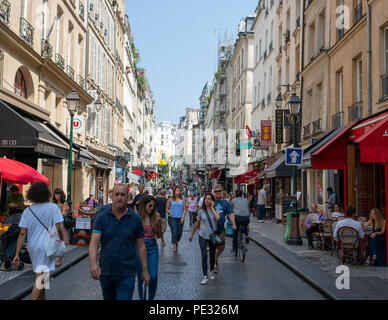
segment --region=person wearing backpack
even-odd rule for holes
[[[192,233],[189,239],[190,242],[192,242],[193,237],[198,227],[200,227],[199,236],[199,244],[201,252],[202,262],[203,276],[203,280],[201,281],[201,285],[206,285],[208,281],[208,274],[207,251],[207,246],[209,246],[210,272],[210,279],[215,280],[215,276],[214,269],[215,263],[216,247],[214,243],[212,243],[211,238],[214,234],[218,220],[220,219],[220,214],[215,208],[215,197],[210,193],[205,194],[203,203],[201,208],[198,213],[196,222],[195,222]]]
[[[20,254],[28,230],[28,237],[27,241],[28,249],[36,279],[44,274],[44,280],[49,280],[47,273],[51,272],[55,270],[55,253],[47,257],[47,240],[48,233],[53,233],[49,231],[55,227],[62,242],[64,239],[64,232],[63,217],[59,207],[55,204],[50,202],[51,194],[45,182],[37,182],[32,184],[27,193],[27,199],[34,204],[24,210],[19,225],[21,229],[19,234],[15,256],[13,262],[14,266],[18,266],[20,262]],[[45,289],[42,282],[42,286],[37,287],[37,280],[35,283],[31,295],[31,300],[45,300]]]

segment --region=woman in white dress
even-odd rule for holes
[[[55,223],[60,239],[64,241],[63,232],[64,228],[62,215],[59,207],[55,204],[50,202],[51,194],[46,183],[42,182],[35,182],[30,188],[27,193],[27,199],[34,204],[25,209],[23,213],[19,224],[20,230],[15,256],[13,262],[16,267],[20,262],[19,256],[21,248],[24,243],[28,230],[27,245],[36,279],[45,273],[50,272],[55,270],[55,255],[47,257],[45,253],[45,247],[48,231]],[[45,275],[47,277],[41,277],[42,281],[42,285],[38,288],[35,282],[31,295],[31,300],[45,300],[45,290],[43,284],[43,278],[50,279]]]

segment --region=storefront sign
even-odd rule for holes
[[[284,114],[283,123],[284,123],[284,127],[291,127],[291,128],[293,127],[293,123],[289,120],[291,119],[290,116],[290,110],[283,110]]]
[[[75,228],[77,229],[90,230],[91,228],[91,218],[76,218],[76,224]]]
[[[276,143],[281,144],[279,143],[283,143],[283,110],[276,110],[275,112],[275,116],[276,124],[275,122],[276,128],[276,133],[275,131],[276,137]]]
[[[270,146],[272,141],[272,132],[271,128],[272,124],[270,120],[261,120],[261,136],[260,145],[263,146]]]
[[[79,133],[83,132],[84,128],[84,121],[82,117],[76,116],[75,116],[73,120],[73,128],[74,132],[78,132]]]

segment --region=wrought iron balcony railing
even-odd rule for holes
[[[319,119],[317,120],[312,123],[313,125],[313,134],[321,131],[322,127],[321,129],[321,119]]]
[[[354,122],[362,118],[362,108],[363,102],[361,101],[359,102],[358,102],[348,108],[348,113],[349,123],[352,122]]]
[[[44,39],[42,39],[42,41],[41,56],[44,58],[51,59],[52,57],[53,51],[53,47]]]
[[[80,75],[79,74],[77,78],[78,82],[78,83],[80,86],[81,87],[85,89],[85,79]]]
[[[0,18],[5,24],[9,24],[10,11],[11,7],[10,2],[6,0],[0,0]]]
[[[30,45],[33,46],[33,41],[34,29],[26,19],[22,18],[20,18],[20,37],[24,40]]]
[[[354,24],[356,24],[362,17],[362,2],[356,6],[354,10]]]
[[[332,118],[332,129],[334,129],[341,128],[343,125],[343,112],[337,112]]]
[[[63,57],[58,53],[56,53],[56,58],[55,62],[57,66],[61,68],[63,71],[65,68],[65,61]]]
[[[81,15],[84,19],[84,6],[82,2],[80,0],[79,3],[79,15]]]
[[[305,137],[307,137],[311,135],[310,128],[310,124],[309,124],[303,127],[304,134],[302,135]]]
[[[74,80],[74,76],[75,74],[74,70],[71,66],[67,65],[67,72],[66,72],[71,79]]]

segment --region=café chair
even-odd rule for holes
[[[340,228],[337,233],[338,239],[341,249],[341,256],[339,264],[343,264],[348,261],[353,262],[357,267],[357,255],[359,244],[358,240],[359,236],[357,231],[353,228],[345,226]]]
[[[324,220],[320,227],[321,231],[319,233],[320,243],[322,252],[323,252],[325,248],[325,244],[327,243],[327,240],[330,240],[330,245],[332,236],[331,227],[334,220],[330,219],[325,219],[327,220]]]

